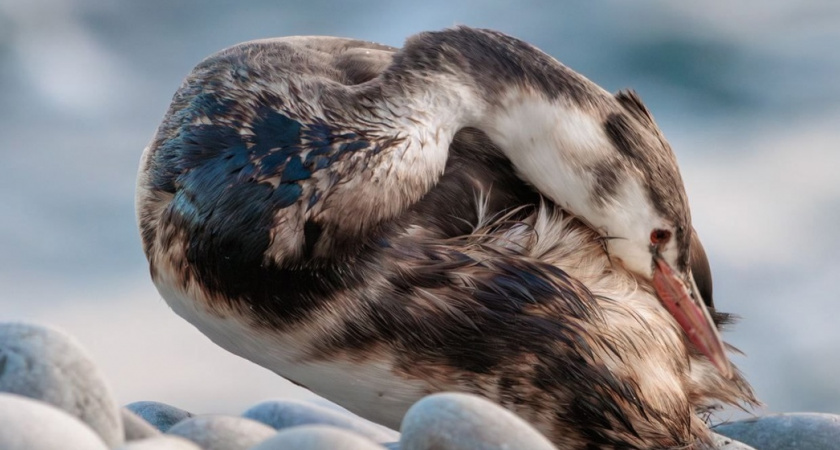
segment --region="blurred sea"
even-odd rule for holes
[[[608,89],[635,88],[645,100],[677,153],[690,197],[694,221],[712,262],[718,307],[744,317],[725,338],[749,356],[735,358],[766,403],[767,411],[820,411],[840,413],[840,231],[840,3],[831,0],[658,1],[544,1],[522,2],[433,0],[411,3],[380,0],[284,2],[69,0],[0,0],[0,320],[32,320],[64,328],[84,343],[110,379],[119,401],[159,400],[196,412],[237,412],[265,398],[310,395],[265,370],[221,350],[169,310],[149,280],[134,221],[133,194],[137,162],[182,78],[204,57],[224,47],[249,39],[296,34],[348,36],[398,46],[412,33],[462,24],[499,29],[531,42]]]

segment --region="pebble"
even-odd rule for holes
[[[791,413],[772,415],[722,424],[713,428],[715,432],[737,440],[761,450],[812,450],[835,449],[840,448],[840,416],[831,414],[809,413]]]
[[[75,417],[46,403],[13,394],[0,393],[0,449],[7,450],[104,450],[108,448],[101,439],[92,429]]]
[[[711,433],[712,441],[715,450],[756,450],[752,447],[747,445],[740,442],[719,434]]]
[[[483,398],[473,395],[458,393],[443,393],[428,396],[414,404],[405,415],[401,428],[400,449],[405,450],[428,450],[435,449],[460,450],[491,450],[514,449],[549,450],[555,449],[551,442],[530,425],[513,413]]]
[[[127,408],[121,408],[120,412],[124,430],[124,441],[129,442],[154,437],[162,434],[159,430],[137,415]]]
[[[303,425],[285,429],[250,450],[287,450],[291,449],[298,450],[382,450],[383,448],[372,441],[356,433],[343,429],[325,425]]]
[[[109,447],[116,447],[123,442],[124,434],[119,409],[103,377],[88,355],[73,338],[61,332],[42,326],[18,323],[0,323],[0,391],[16,394],[45,402],[78,418],[96,432]]]
[[[345,413],[309,402],[290,400],[276,400],[259,403],[243,413],[243,417],[253,419],[279,430],[291,427],[320,424],[349,430],[366,437],[378,443],[392,442],[399,440],[399,433],[376,425],[349,412]]]
[[[168,430],[168,434],[175,435],[185,438],[197,444],[205,450],[245,450],[275,435],[277,431],[270,427],[254,420],[234,416],[214,415],[198,416],[180,422]]]
[[[181,409],[164,403],[152,401],[139,401],[128,404],[124,407],[143,419],[161,432],[165,432],[176,424],[194,416],[189,412]]]
[[[513,413],[481,397],[457,393],[433,394],[417,402],[405,415],[400,433],[370,422],[332,404],[289,400],[266,401],[249,408],[242,416],[196,416],[185,410],[161,402],[141,401],[118,408],[102,376],[86,352],[68,335],[43,326],[0,322],[0,450],[40,450],[44,449],[91,450],[115,449],[130,450],[271,450],[279,449],[396,450],[492,450],[523,448],[538,450],[556,449],[548,439]],[[816,450],[840,448],[840,415],[809,413],[797,413],[768,416],[717,425],[712,436],[716,450]]]
[[[155,437],[129,442],[115,450],[203,450],[198,445],[186,439],[177,436],[163,435],[159,435]]]

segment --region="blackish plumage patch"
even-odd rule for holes
[[[617,150],[622,154],[629,158],[636,159],[640,158],[637,147],[638,141],[634,139],[635,130],[630,122],[628,117],[624,114],[617,113],[613,113],[608,115],[604,123],[605,132]]]
[[[362,140],[356,140],[358,141],[353,141],[342,144],[339,148],[339,153],[353,152],[365,149],[369,147],[370,143]]]
[[[265,95],[257,105],[243,104],[221,98],[222,94],[200,91],[189,85],[182,91],[193,95],[172,119],[173,137],[161,142],[154,153],[151,171],[151,188],[175,194],[164,217],[183,232],[187,242],[186,257],[199,281],[211,291],[230,299],[241,298],[271,310],[274,316],[293,320],[314,304],[317,289],[331,290],[349,282],[336,275],[316,274],[290,269],[301,265],[302,261],[286,261],[287,267],[265,265],[265,255],[271,243],[271,231],[277,212],[302,200],[310,209],[322,194],[314,190],[303,200],[303,184],[317,170],[329,170],[332,163],[347,154],[368,148],[371,144],[353,133],[337,132],[323,123],[304,124],[281,112],[279,99]],[[310,256],[322,230],[313,221],[304,226],[303,253]]]
[[[183,173],[184,167],[183,161],[185,152],[195,152],[195,148],[189,150],[191,140],[182,133],[179,134],[158,147],[152,156],[148,170],[151,188],[155,190],[171,193],[176,193],[176,179]],[[233,106],[234,102],[221,99],[214,95],[207,93],[199,93],[193,96],[188,108],[180,109],[170,121],[181,123],[190,123],[196,119],[202,117],[227,114]],[[212,135],[212,130],[204,130]]]
[[[271,264],[256,265],[250,264],[245,267],[231,267],[232,273],[226,290],[236,292],[236,301],[231,297],[234,306],[247,305],[252,314],[266,326],[275,329],[279,329],[309,318],[312,310],[319,307],[324,307],[331,301],[333,293],[358,286],[362,281],[350,273],[345,273],[333,269],[291,268],[281,268]]]
[[[323,231],[323,227],[312,220],[309,220],[304,223],[304,258],[311,258],[314,252],[314,249]]]
[[[281,174],[281,179],[285,183],[304,180],[310,178],[312,173],[311,170],[303,166],[300,156],[296,155],[292,155],[288,160],[285,165]]]
[[[620,182],[619,172],[622,166],[614,161],[605,161],[597,163],[591,168],[591,172],[595,178],[595,182],[593,188],[592,196],[596,203],[603,205],[610,199],[616,196]]]
[[[702,298],[707,307],[714,308],[713,287],[713,282],[711,269],[707,255],[697,234],[694,230],[691,237],[690,252],[690,264],[694,280],[699,291],[698,293]]]
[[[539,89],[546,98],[553,99],[564,97],[582,104],[600,95],[593,84],[578,75],[542,51],[523,41],[493,30],[458,27],[440,32],[426,32],[411,37],[401,51],[394,56],[394,64],[385,74],[386,78],[393,77],[395,83],[405,71],[433,72],[444,68],[450,72],[454,66],[475,79],[474,85],[487,91],[486,98],[491,99],[513,86],[527,86]]]
[[[253,133],[254,152],[258,155],[264,152],[280,150],[301,150],[297,147],[301,144],[301,124],[285,115],[278,112],[268,105],[264,105],[256,110],[256,118],[251,125]]]
[[[652,115],[636,92],[631,90],[623,90],[615,95],[616,100],[623,106],[625,110],[634,115],[640,122],[647,123],[648,125],[655,126],[654,120]]]

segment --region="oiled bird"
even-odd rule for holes
[[[612,95],[533,46],[499,32],[461,27],[413,36],[400,49],[354,40],[322,37],[292,37],[249,42],[218,52],[199,64],[181,85],[141,162],[137,190],[138,221],[152,279],[172,309],[221,346],[372,420],[396,428],[410,404],[433,391],[463,391],[485,396],[524,417],[562,448],[698,448],[709,443],[709,430],[697,413],[717,404],[755,403],[750,387],[730,364],[706,301],[711,307],[711,280],[707,262],[692,227],[688,202],[674,154],[645,106],[632,91]]]

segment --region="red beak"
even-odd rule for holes
[[[708,311],[699,295],[692,296],[685,284],[663,259],[655,257],[653,284],[661,302],[684,330],[690,341],[711,361],[724,377],[730,378],[732,374],[731,366],[725,352],[723,343],[716,327]],[[695,294],[698,289],[694,288]]]

